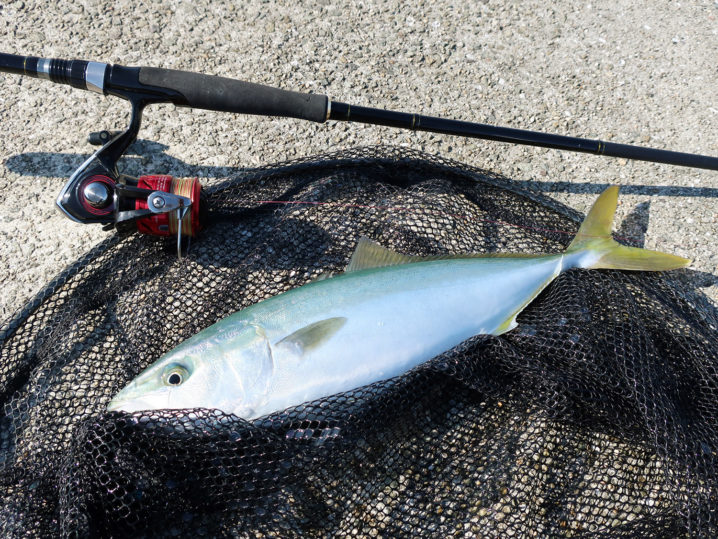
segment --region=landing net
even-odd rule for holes
[[[509,178],[407,150],[372,148],[334,154],[249,171],[206,188],[210,222],[185,259],[178,261],[170,243],[140,235],[110,237],[67,269],[5,326],[0,335],[0,536],[87,536],[386,537],[636,537],[718,536],[718,315],[704,297],[691,291],[677,275],[572,269],[559,277],[519,316],[517,329],[499,337],[478,336],[400,377],[296,407],[250,423],[213,410],[124,414],[103,412],[112,396],[164,352],[229,314],[327,273],[342,271],[362,235],[399,252],[420,255],[479,252],[560,252],[578,228],[580,215],[542,196],[512,190]]]

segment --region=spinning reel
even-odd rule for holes
[[[201,189],[198,179],[176,179],[166,175],[134,178],[119,173],[117,161],[137,137],[144,107],[158,102],[217,111],[296,118],[322,123],[328,120],[351,121],[580,152],[709,169],[718,171],[718,158],[706,156],[467,122],[351,105],[330,100],[324,95],[304,94],[226,78],[181,71],[146,67],[128,67],[88,61],[52,59],[0,53],[0,71],[46,79],[103,94],[116,96],[128,100],[132,106],[130,125],[124,132],[102,132],[90,134],[90,142],[102,146],[75,171],[58,196],[56,204],[67,217],[81,223],[100,223],[108,229],[129,230],[135,229],[147,234],[177,237],[177,250],[180,258],[182,238],[195,236],[201,228]]]
[[[183,235],[191,239],[200,229],[200,202],[201,187],[197,178],[181,179],[166,175],[148,175],[135,178],[119,173],[117,166],[117,160],[136,137],[139,123],[133,121],[127,131],[118,133],[102,132],[90,134],[89,143],[103,145],[76,170],[62,189],[56,200],[57,207],[69,218],[79,223],[100,223],[108,230],[114,227],[121,231],[135,228],[142,233],[160,236],[177,236],[177,254],[181,259]],[[133,118],[138,114],[133,103]]]

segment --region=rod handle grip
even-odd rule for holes
[[[196,73],[161,68],[143,67],[138,71],[140,84],[172,90],[180,95],[172,101],[178,105],[210,110],[267,116],[289,117],[319,122],[323,122],[327,119],[328,97],[323,95],[300,93],[233,79]]]

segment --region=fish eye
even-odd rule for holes
[[[182,384],[188,377],[188,372],[183,366],[174,365],[167,369],[163,377],[165,385],[172,386],[178,386]]]

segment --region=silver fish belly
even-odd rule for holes
[[[252,415],[259,415],[396,376],[460,343],[473,335],[500,333],[514,326],[506,323],[533,294],[555,275],[561,264],[561,256],[547,258],[539,263],[521,259],[502,259],[499,268],[483,259],[433,261],[350,273],[300,288],[249,309],[246,314],[251,322],[264,329],[271,348],[275,374],[270,382],[264,402],[256,405]],[[283,345],[282,338],[319,320],[346,319],[345,323],[328,339],[319,346],[310,348]]]

